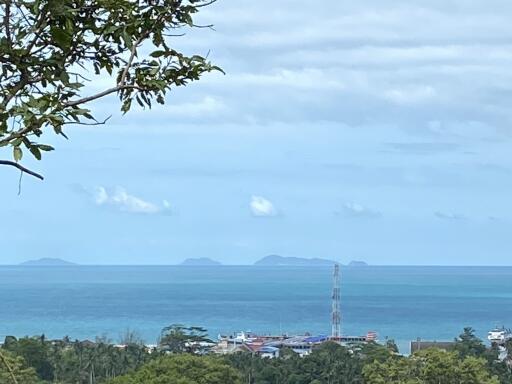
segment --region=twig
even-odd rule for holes
[[[203,7],[208,6],[216,2],[218,0],[212,0],[208,2],[207,3],[194,5],[195,8],[199,8]]]
[[[4,20],[5,32],[9,49],[10,50],[12,50],[12,41],[10,27],[10,12],[11,0],[6,0],[5,3],[5,11]]]
[[[118,87],[121,86],[125,85],[125,80],[129,70],[132,64],[134,59],[137,52],[137,48],[140,43],[146,37],[142,36],[134,42],[131,51],[129,59],[123,72],[118,84]]]
[[[97,121],[96,118],[94,123],[90,123],[80,122],[70,121],[62,123],[62,125],[70,125],[68,124],[75,125],[96,126],[101,125],[103,125],[113,116],[111,115],[110,115],[102,121]]]
[[[119,86],[118,84],[118,86],[111,88],[97,94],[86,97],[77,100],[66,102],[68,103],[63,103],[64,108],[65,107],[71,107],[86,103],[108,95],[122,90],[129,89],[144,90],[143,88],[133,85],[127,85]]]
[[[35,177],[41,180],[44,180],[44,177],[41,175],[13,161],[5,160],[0,160],[0,165],[2,165],[11,166],[16,168],[23,172]]]

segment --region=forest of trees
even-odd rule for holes
[[[395,346],[391,341],[385,345],[374,343],[345,347],[333,342],[322,343],[309,356],[301,357],[291,350],[283,349],[279,358],[262,358],[247,352],[221,356],[207,353],[204,349],[184,348],[188,341],[199,342],[204,340],[203,328],[193,327],[171,326],[164,329],[159,348],[151,350],[144,346],[139,338],[129,335],[122,340],[124,347],[115,346],[105,339],[98,339],[94,342],[62,340],[57,342],[48,340],[43,337],[6,338],[1,350],[0,371],[0,382],[8,384],[212,384],[411,384],[512,384],[512,367],[506,362],[498,361],[498,350],[486,347],[474,334],[472,329],[468,328],[457,338],[452,350],[427,349],[410,356],[397,355]]]

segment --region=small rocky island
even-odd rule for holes
[[[76,266],[77,264],[61,259],[57,258],[42,258],[34,260],[30,260],[20,263],[21,266]]]

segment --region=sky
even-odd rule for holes
[[[512,107],[512,2],[503,0],[436,0],[422,1],[374,0],[313,2],[304,0],[219,0],[215,5],[202,9],[196,21],[215,24],[215,30],[199,29],[170,42],[187,53],[205,54],[227,74],[207,74],[201,81],[169,93],[166,106],[120,114],[116,96],[90,105],[98,118],[114,115],[105,126],[67,128],[69,141],[49,136],[48,141],[57,148],[40,162],[29,160],[24,164],[46,175],[44,183],[25,175],[18,197],[18,172],[8,168],[0,169],[1,244],[0,263],[11,264],[42,257],[58,257],[82,264],[174,264],[190,257],[210,257],[228,264],[249,264],[266,255],[330,258],[345,263],[354,260],[390,265],[512,265],[509,227],[512,220]],[[114,82],[106,77],[96,79],[93,87]]]

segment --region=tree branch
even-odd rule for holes
[[[71,107],[86,103],[116,92],[127,89],[145,90],[144,89],[135,85],[118,85],[115,87],[113,87],[106,90],[97,94],[86,97],[76,100],[65,103],[63,103],[63,107]]]
[[[41,175],[13,161],[5,160],[0,160],[0,165],[12,166],[18,169],[22,172],[26,173],[37,178],[44,181],[44,177]]]
[[[39,38],[40,38],[41,27],[45,26],[46,14],[47,14],[46,9],[47,8],[43,8],[42,12],[39,15],[40,18],[38,19],[33,27],[34,31],[33,30],[34,36],[27,46],[26,55],[27,56],[33,54],[31,51],[34,46]],[[19,10],[23,16],[24,18],[25,16],[22,10],[18,7]],[[27,20],[27,24],[31,24],[28,22]]]
[[[2,103],[6,109],[11,100],[17,96],[18,92],[28,85],[34,84],[40,82],[43,77],[41,76],[35,77],[31,79],[28,75],[25,68],[21,72],[19,81],[7,89],[7,95],[4,99]]]
[[[5,3],[4,25],[5,31],[5,32],[9,48],[10,49],[12,49],[12,41],[10,27],[10,12],[11,0],[6,0]]]
[[[200,8],[204,7],[209,6],[216,2],[218,0],[211,0],[211,1],[201,4],[194,5],[195,8]]]
[[[129,70],[133,62],[135,56],[137,52],[137,48],[140,43],[143,39],[143,37],[141,37],[135,41],[132,47],[129,59],[123,72],[119,82],[117,86],[121,86],[125,85],[125,80]]]
[[[62,125],[75,125],[92,126],[105,125],[108,120],[113,116],[111,115],[110,115],[102,121],[97,121],[99,120],[94,119],[95,121],[94,123],[78,122],[74,121],[70,121],[62,123]]]

